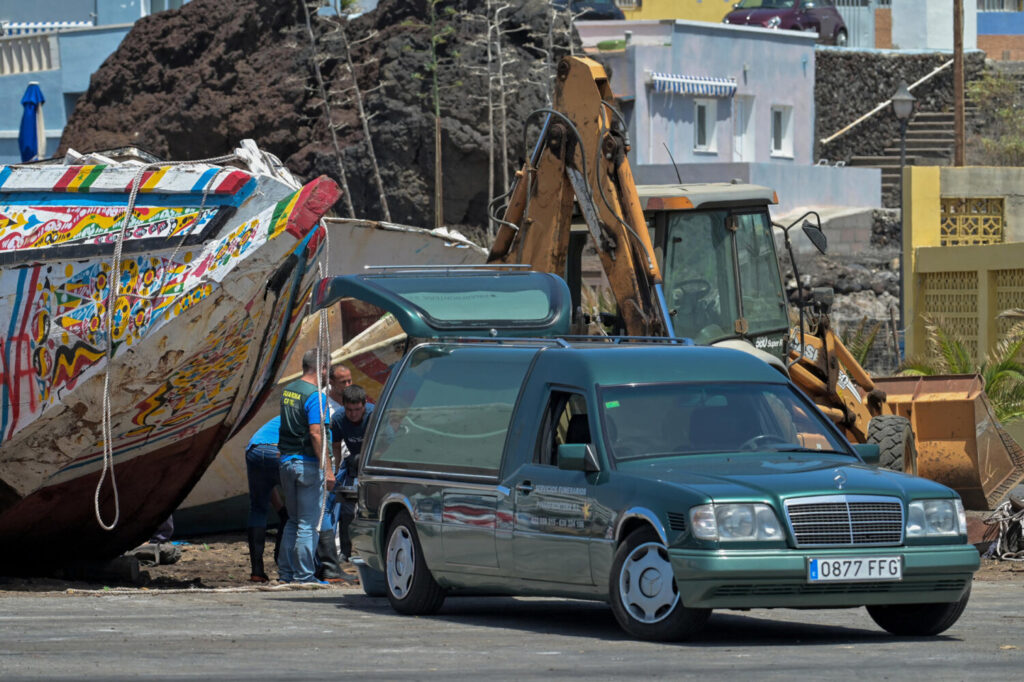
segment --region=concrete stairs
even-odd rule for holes
[[[950,165],[954,152],[954,112],[917,112],[907,125],[906,148],[906,165]],[[900,139],[898,134],[883,150],[880,156],[854,156],[847,165],[881,168],[882,197],[895,197],[899,181],[900,159]],[[972,111],[968,107],[967,116],[971,116]]]

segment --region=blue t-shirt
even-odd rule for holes
[[[353,422],[346,417],[344,409],[336,411],[331,418],[331,437],[334,442],[343,440],[352,456],[360,455],[363,442],[370,416],[375,408],[374,404],[368,402],[365,406],[365,412],[360,422]]]
[[[259,428],[248,442],[247,448],[259,445],[277,445],[280,427],[280,416],[276,416]]]

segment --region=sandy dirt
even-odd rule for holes
[[[142,572],[147,576],[146,583],[138,589],[226,588],[258,587],[249,581],[248,552],[244,533],[232,533],[179,540],[182,552],[180,560],[172,565],[160,566],[142,566]],[[0,577],[0,594],[15,592],[65,592],[69,590],[90,590],[116,586],[116,582],[92,582],[51,578],[30,578]],[[1024,580],[1024,562],[998,561],[983,558],[974,580],[993,581]],[[272,555],[272,536],[268,537],[265,563],[269,577],[277,577]],[[334,586],[330,589],[361,589],[357,583],[352,585]],[[345,564],[346,573],[357,576],[354,566]]]
[[[175,539],[181,551],[181,558],[172,565],[141,565],[141,590],[167,589],[259,587],[249,580],[250,570],[247,544],[244,533],[230,533],[191,538]],[[127,584],[113,580],[104,581],[67,580],[54,577],[0,577],[0,597],[5,593],[29,591],[33,592],[101,589],[110,586],[123,586]],[[268,533],[265,560],[267,574],[272,578],[277,578],[276,565],[273,560],[273,535]],[[355,567],[344,563],[343,568],[347,574],[358,577]],[[356,581],[353,585],[333,586],[330,589],[361,589]]]

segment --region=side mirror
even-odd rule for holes
[[[820,253],[825,254],[827,250],[827,238],[819,227],[814,225],[807,220],[802,223],[802,229],[804,233],[811,242]]]
[[[880,459],[880,450],[878,444],[870,443],[863,444],[853,444],[853,448],[865,463],[874,466],[878,466]]]
[[[562,470],[583,471],[588,473],[601,471],[596,456],[590,444],[568,443],[559,445],[557,449],[557,467]]]

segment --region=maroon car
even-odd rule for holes
[[[803,31],[813,31],[818,33],[820,41],[844,47],[848,41],[848,34],[844,21],[835,6],[833,0],[740,0],[722,21],[729,24],[748,25]]]

